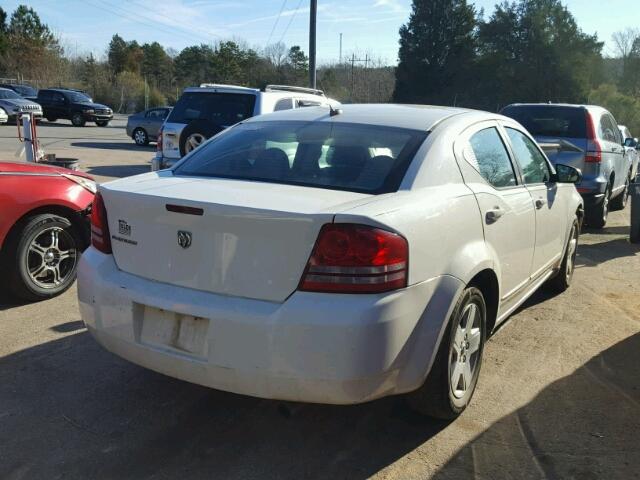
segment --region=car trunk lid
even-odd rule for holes
[[[121,270],[149,279],[182,287],[221,294],[279,302],[284,301],[297,287],[322,224],[331,222],[336,211],[350,207],[372,196],[364,194],[322,189],[243,181],[186,177],[159,178],[150,175],[135,181],[127,179],[102,186],[101,190],[105,203],[115,260]]]

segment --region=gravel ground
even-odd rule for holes
[[[627,243],[629,210],[614,213],[604,231],[583,231],[573,287],[560,296],[536,294],[489,340],[478,389],[469,409],[453,424],[434,422],[411,413],[401,398],[389,398],[359,406],[341,407],[275,402],[229,394],[178,381],[134,366],[104,351],[90,338],[79,318],[75,287],[57,299],[24,306],[0,299],[0,479],[65,478],[190,478],[261,479],[265,478],[498,479],[640,479],[640,246]],[[154,148],[139,149],[125,135],[121,118],[108,128],[41,125],[40,138],[47,151],[80,158],[83,168],[101,180],[146,171]],[[9,127],[0,127],[0,159],[11,159],[17,147]]]

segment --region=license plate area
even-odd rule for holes
[[[137,342],[143,345],[154,348],[174,351],[181,354],[190,356],[205,360],[208,358],[208,337],[209,319],[179,313],[144,305],[137,304],[135,308],[136,312],[135,319],[135,337]]]

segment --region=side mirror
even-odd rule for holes
[[[560,164],[556,164],[555,167],[556,172],[551,178],[551,182],[562,183],[571,183],[573,184],[580,183],[582,179],[582,173],[579,169],[566,165]]]
[[[626,138],[624,142],[624,146],[627,147],[636,148],[638,145],[638,143],[636,139],[632,138]]]

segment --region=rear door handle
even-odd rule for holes
[[[537,209],[539,209],[544,208],[542,207],[546,205],[547,201],[541,198],[540,198],[535,201],[536,210]]]
[[[502,217],[504,213],[504,211],[498,207],[495,207],[495,208],[487,211],[485,216],[487,225],[488,224],[492,224],[494,223]]]

